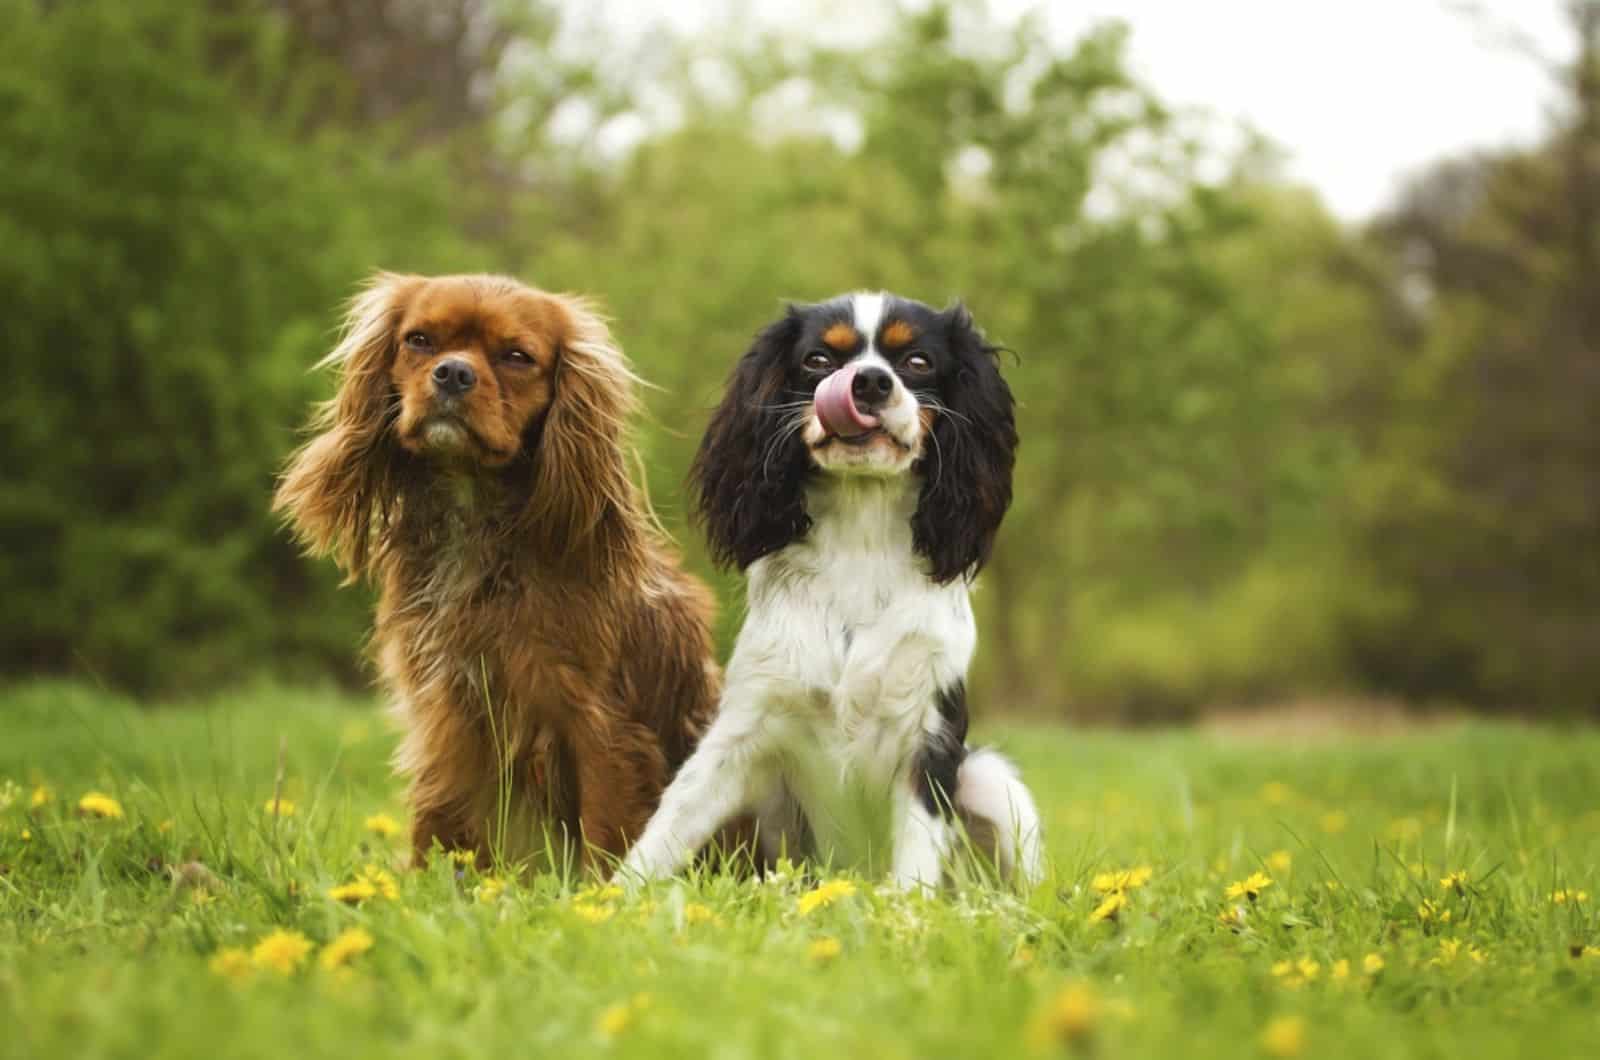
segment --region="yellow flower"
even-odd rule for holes
[[[1275,1018],[1267,1024],[1260,1037],[1261,1048],[1271,1056],[1281,1058],[1291,1058],[1297,1056],[1303,1051],[1305,1044],[1305,1021],[1299,1016],[1281,1016]]]
[[[448,852],[447,856],[451,862],[463,866],[471,867],[477,864],[477,851],[467,849],[456,849]]]
[[[296,814],[296,804],[288,799],[276,798],[267,800],[263,808],[268,815],[283,818],[291,817]]]
[[[32,791],[29,804],[31,809],[40,809],[54,798],[53,793],[46,785],[38,784]]]
[[[1153,875],[1153,870],[1148,866],[1139,866],[1132,868],[1097,874],[1091,882],[1092,889],[1101,894],[1124,892],[1138,889],[1146,885]]]
[[[1363,958],[1362,967],[1365,974],[1372,976],[1379,974],[1386,967],[1386,962],[1380,954],[1374,952],[1368,954]]]
[[[689,903],[684,906],[683,913],[685,923],[692,925],[702,923],[713,922],[717,919],[715,913],[708,907],[699,903]]]
[[[608,921],[615,913],[615,908],[608,905],[601,905],[589,902],[575,902],[572,907],[573,911],[581,919],[590,924],[599,924]]]
[[[1333,981],[1340,982],[1344,982],[1348,980],[1350,976],[1351,969],[1350,960],[1342,958],[1335,961],[1331,967],[1330,972],[1330,977]]]
[[[359,878],[350,882],[334,887],[327,892],[328,897],[336,901],[352,904],[357,904],[375,897],[377,893],[376,887],[369,881]]]
[[[820,937],[809,944],[807,951],[807,957],[814,962],[826,962],[838,957],[842,951],[842,946],[838,939],[830,937]]]
[[[1322,831],[1331,835],[1339,834],[1345,831],[1348,826],[1348,815],[1342,811],[1335,810],[1323,814],[1319,821]]]
[[[1450,922],[1452,918],[1452,911],[1447,908],[1442,908],[1429,899],[1424,899],[1417,908],[1417,915],[1420,922],[1427,923],[1437,920],[1440,924]]]
[[[312,943],[301,932],[278,929],[261,939],[250,952],[250,961],[255,967],[274,971],[286,976],[298,969],[312,949]]]
[[[649,1008],[652,1002],[651,996],[647,993],[639,993],[627,1002],[619,1002],[609,1006],[602,1011],[596,1022],[596,1029],[603,1036],[609,1038],[618,1036],[631,1026],[637,1014]]]
[[[1231,884],[1227,887],[1225,894],[1228,899],[1246,898],[1252,902],[1256,900],[1261,892],[1274,884],[1272,878],[1258,870],[1245,879]]]
[[[1271,871],[1280,875],[1288,875],[1292,867],[1292,856],[1288,851],[1280,850],[1272,853],[1266,859],[1267,866]]]
[[[1245,925],[1247,914],[1243,906],[1231,906],[1222,910],[1217,917],[1218,924],[1235,931],[1242,930]]]
[[[82,796],[78,803],[78,809],[82,815],[99,818],[112,819],[120,819],[124,817],[123,808],[117,800],[107,795],[96,792],[89,792]]]
[[[1574,904],[1588,903],[1590,896],[1588,892],[1583,890],[1561,889],[1551,893],[1550,900],[1556,904],[1566,904],[1570,902]]]
[[[1459,894],[1464,893],[1465,886],[1469,878],[1469,874],[1461,869],[1449,873],[1439,880],[1439,885],[1442,890],[1450,891],[1452,890]]]
[[[623,889],[616,885],[600,885],[596,884],[584,888],[576,893],[573,897],[575,902],[603,902],[620,900],[624,894]]]
[[[376,865],[368,864],[360,877],[372,885],[380,896],[388,900],[397,900],[399,896],[398,884],[394,876]]]
[[[25,842],[31,841],[32,835],[31,830],[27,828],[23,828],[20,833],[21,840]]]
[[[250,954],[241,947],[228,947],[218,951],[210,958],[209,967],[214,974],[236,981],[240,981],[250,976],[254,969]]]
[[[1260,798],[1269,805],[1280,805],[1288,801],[1293,795],[1292,789],[1288,785],[1278,781],[1272,781],[1264,784],[1260,791]]]
[[[1107,920],[1116,921],[1120,912],[1128,905],[1128,900],[1125,894],[1121,892],[1114,892],[1106,897],[1093,911],[1089,917],[1089,922],[1094,923]]]
[[[170,834],[173,830],[175,826],[175,822],[171,819],[165,819],[158,824],[158,833],[163,834]]]
[[[487,877],[482,880],[476,890],[476,898],[481,903],[487,904],[492,903],[498,899],[507,887],[506,881],[496,877]]]
[[[1043,1048],[1054,1042],[1080,1043],[1092,1036],[1105,1007],[1095,989],[1088,983],[1074,982],[1066,985],[1051,999],[1035,1018],[1029,1036],[1036,1048]]]
[[[618,1002],[609,1006],[601,1013],[596,1022],[596,1029],[607,1038],[615,1037],[623,1033],[633,1022],[633,1011],[630,1005]]]
[[[378,813],[365,818],[364,825],[366,830],[381,838],[390,838],[398,834],[402,830],[399,822],[391,816],[383,813]]]
[[[325,970],[331,970],[344,966],[355,958],[371,949],[375,943],[373,935],[358,926],[346,930],[329,942],[318,957],[318,965]]]
[[[211,904],[215,901],[215,895],[203,889],[197,889],[191,892],[191,903],[197,907],[202,907]]]
[[[814,911],[834,904],[837,900],[853,896],[856,892],[855,884],[847,880],[833,880],[822,884],[799,898],[797,905],[798,912],[803,916],[808,915]]]

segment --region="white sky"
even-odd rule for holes
[[[1539,64],[1460,13],[1461,0],[1027,0],[992,0],[994,11],[1008,19],[1027,9],[1043,11],[1053,36],[1068,42],[1097,20],[1117,17],[1131,26],[1131,56],[1135,69],[1170,105],[1203,107],[1250,124],[1288,151],[1288,174],[1318,188],[1337,214],[1351,220],[1368,216],[1387,201],[1405,175],[1440,157],[1474,147],[1530,142],[1546,127],[1555,90]],[[882,20],[860,14],[876,5],[828,0],[568,0],[630,38],[664,22],[683,33],[747,22],[831,38],[869,35]],[[1565,62],[1571,51],[1559,0],[1476,0],[1490,26],[1514,30],[1545,55]]]

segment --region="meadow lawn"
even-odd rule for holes
[[[0,1055],[11,1057],[611,1056],[978,1057],[1572,1057],[1600,1055],[1600,733],[1477,723],[1374,739],[1357,732],[1298,747],[1197,732],[1082,732],[1037,725],[981,725],[979,735],[1015,755],[1042,803],[1053,878],[1022,897],[972,885],[931,897],[897,895],[864,880],[794,871],[760,883],[723,876],[657,886],[636,897],[549,876],[516,880],[437,860],[428,871],[406,872],[403,792],[386,765],[394,736],[372,704],[326,692],[244,691],[199,707],[145,709],[79,685],[35,684],[0,690]],[[282,742],[285,768],[277,813],[271,812]]]

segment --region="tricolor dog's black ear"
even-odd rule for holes
[[[812,524],[805,507],[804,484],[812,469],[801,434],[807,402],[786,390],[786,361],[800,337],[803,322],[797,309],[791,305],[783,317],[764,328],[736,366],[699,447],[691,469],[690,482],[697,517],[707,534],[711,555],[718,564],[743,569],[756,560],[786,546],[806,532]]]
[[[998,368],[998,347],[987,342],[964,306],[958,303],[938,315],[957,363],[953,374],[941,382],[939,398],[945,408],[936,410],[931,439],[926,440],[920,463],[922,489],[912,523],[914,548],[929,561],[931,577],[940,584],[977,573],[988,559],[997,531],[1012,499],[1012,476],[1018,439],[1014,416],[1014,399]]]

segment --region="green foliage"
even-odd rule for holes
[[[341,138],[300,136],[295,115],[250,106],[243,84],[286,75],[285,49],[265,24],[240,43],[236,26],[181,2],[48,5],[5,0],[10,57],[0,72],[0,131],[9,159],[0,178],[0,282],[12,305],[1,443],[12,469],[0,501],[0,583],[6,587],[6,669],[80,669],[135,688],[208,687],[254,668],[349,671],[365,604],[356,594],[334,595],[329,571],[302,564],[266,512],[274,473],[320,384],[307,374],[355,280],[376,266],[436,268],[472,257],[451,226],[446,176],[422,160],[394,163]],[[248,64],[215,71],[213,57],[224,45],[249,51]]]
[[[366,822],[379,813],[405,824],[386,763],[394,738],[370,703],[259,687],[196,711],[150,711],[73,686],[34,684],[0,697],[0,715],[22,720],[0,749],[0,1057],[329,1056],[466,1057],[528,1051],[564,1056],[955,1056],[1256,1057],[1263,1030],[1281,1017],[1301,1020],[1305,1056],[1439,1057],[1581,1056],[1593,1051],[1600,964],[1600,821],[1592,807],[1600,769],[1596,734],[1488,724],[1418,730],[1379,744],[1351,731],[1298,747],[1198,734],[1068,733],[1056,726],[1011,726],[982,733],[1013,751],[1041,802],[1052,878],[1026,899],[970,884],[929,899],[792,871],[759,883],[716,874],[656,885],[633,899],[550,874],[513,879],[440,862],[421,872],[401,871],[405,834],[382,835]],[[301,933],[312,948],[299,969],[281,975],[255,947],[278,931]],[[347,906],[327,896],[336,885],[392,873],[396,892]],[[336,971],[320,967],[331,941],[358,928],[372,944]],[[122,818],[95,818],[76,809],[91,790],[118,800]],[[1091,918],[1121,869],[1125,903],[1111,920]],[[801,911],[820,879],[833,883],[831,902]],[[1253,900],[1227,890],[1260,871]],[[264,812],[275,791],[293,815]]]
[[[1126,68],[1126,31],[1108,24],[1063,48],[1030,19],[1006,27],[975,0],[896,12],[886,36],[860,52],[797,46],[793,40],[647,41],[631,56],[565,25],[555,5],[459,0],[440,8],[383,0],[322,18],[322,4],[1,0],[13,53],[0,75],[0,130],[10,154],[0,178],[0,283],[14,302],[0,440],[12,463],[0,501],[1,673],[86,672],[121,688],[202,691],[252,671],[353,677],[369,601],[295,553],[266,510],[272,478],[326,382],[304,371],[329,347],[340,303],[373,268],[513,271],[536,285],[597,295],[652,390],[638,440],[656,509],[725,603],[718,637],[725,648],[740,620],[738,577],[711,569],[683,507],[683,474],[731,364],[784,302],[879,286],[939,304],[960,296],[1007,354],[1023,439],[1014,505],[976,598],[982,634],[973,685],[983,707],[1149,720],[1191,716],[1206,705],[1342,687],[1571,709],[1599,702],[1594,404],[1594,128],[1580,116],[1539,149],[1445,168],[1370,233],[1341,227],[1312,194],[1279,179],[1264,148],[1221,151],[1208,124],[1155,98]],[[664,112],[630,151],[607,150],[603,132]]]

